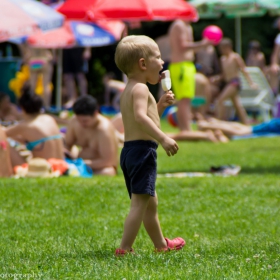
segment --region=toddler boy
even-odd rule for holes
[[[159,142],[169,156],[174,155],[178,152],[178,147],[177,143],[162,132],[160,128],[160,116],[166,107],[174,103],[174,94],[170,91],[163,95],[157,105],[154,98],[147,87],[146,83],[154,84],[158,83],[160,78],[159,73],[163,68],[163,63],[159,49],[155,41],[148,37],[144,36],[127,36],[120,41],[117,47],[115,55],[115,61],[119,69],[128,76],[128,81],[120,99],[120,109],[122,114],[125,134],[125,140],[120,161],[125,179],[128,192],[131,199],[131,204],[130,211],[124,225],[124,231],[120,247],[115,251],[116,257],[133,251],[132,247],[142,222],[155,247],[156,251],[180,250],[185,244],[185,241],[179,237],[172,240],[163,237],[157,213],[157,196],[155,190],[157,158],[156,150]]]

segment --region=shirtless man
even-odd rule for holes
[[[69,122],[65,138],[65,142],[67,150],[71,150],[72,146],[76,145],[81,147],[78,157],[83,158],[86,164],[92,168],[94,174],[105,175],[116,175],[118,162],[118,142],[116,136],[114,127],[109,120],[98,113],[98,105],[96,99],[89,95],[85,95],[78,98],[72,107],[75,115]]]
[[[243,60],[239,54],[235,53],[232,49],[232,43],[230,39],[224,38],[219,45],[219,49],[222,55],[221,58],[222,76],[219,76],[218,79],[222,79],[225,84],[220,95],[217,100],[217,113],[218,119],[225,120],[225,107],[224,103],[226,99],[231,99],[234,107],[239,118],[242,123],[247,124],[247,114],[239,99],[238,95],[238,91],[240,87],[239,71],[241,71],[244,75],[249,84],[252,88],[256,87],[250,77],[246,70],[246,66]]]
[[[182,131],[191,130],[191,100],[195,94],[195,73],[196,71],[194,63],[194,52],[209,45],[210,43],[207,39],[197,42],[193,42],[193,31],[190,23],[180,20],[176,20],[170,25],[169,31],[171,50],[171,55],[169,67],[172,83],[172,89],[178,101],[178,115],[179,129]]]
[[[8,95],[4,93],[0,92],[0,121],[4,121],[8,122],[15,121],[20,119],[21,115],[16,106],[10,102],[10,99]]]

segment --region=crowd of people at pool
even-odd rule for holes
[[[123,146],[125,139],[122,115],[118,113],[112,118],[103,115],[95,98],[87,93],[87,82],[83,72],[84,62],[90,58],[90,49],[76,49],[72,55],[70,50],[65,53],[65,73],[64,78],[67,94],[65,110],[58,115],[53,115],[44,110],[50,106],[51,94],[49,90],[49,82],[52,71],[52,51],[40,49],[30,50],[26,46],[22,48],[23,62],[29,65],[31,73],[29,81],[22,87],[20,96],[15,104],[11,102],[8,94],[0,92],[0,177],[51,177],[57,170],[57,175],[65,175],[91,177],[93,175],[113,176],[117,174],[119,162],[119,147]],[[172,83],[172,90],[175,95],[176,117],[172,124],[177,127],[177,133],[166,133],[176,141],[192,141],[227,142],[233,137],[254,134],[263,135],[269,133],[280,134],[280,122],[276,112],[270,121],[256,124],[249,120],[247,113],[240,100],[239,92],[242,87],[240,79],[240,71],[253,91],[258,89],[245,67],[258,67],[267,79],[276,103],[279,90],[280,34],[276,37],[271,54],[271,62],[267,65],[259,41],[251,41],[248,47],[248,52],[245,60],[233,50],[232,41],[221,37],[218,44],[205,37],[200,41],[194,42],[191,24],[180,20],[175,20],[170,26],[168,34],[155,39],[164,61],[163,70],[169,69]],[[106,106],[113,106],[117,112],[120,108],[119,102],[126,87],[126,80],[118,81],[111,72],[103,77],[104,89],[104,102]],[[42,73],[44,91],[42,97],[35,93],[37,75]],[[35,58],[42,57],[42,68],[32,67]],[[193,106],[194,97],[200,97],[203,102],[197,106]],[[230,99],[234,110],[228,110],[224,103]],[[75,77],[79,83],[80,95],[75,91]],[[165,94],[160,86],[156,100]],[[229,112],[234,112],[238,121],[232,121]],[[276,22],[280,30],[280,18]],[[216,51],[216,45],[219,52],[219,57]]]

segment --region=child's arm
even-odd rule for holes
[[[240,70],[243,74],[248,83],[249,83],[250,87],[254,88],[258,86],[252,81],[252,80],[246,69],[246,66],[244,60],[237,54],[236,53],[235,60]]]
[[[133,95],[132,93],[133,99],[133,108],[135,121],[138,123],[142,130],[160,143],[165,150],[168,156],[173,155],[177,153],[178,147],[177,143],[162,132],[147,114],[148,106],[149,91],[147,86],[143,84],[139,84],[134,87]]]
[[[163,95],[161,97],[158,103],[157,102],[158,113],[160,117],[161,117],[161,116],[166,108],[171,105],[174,104],[174,94],[171,92],[173,91],[169,91],[167,92]]]

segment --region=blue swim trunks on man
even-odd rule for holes
[[[277,119],[273,119],[267,122],[262,123],[252,127],[252,133],[257,134],[258,134],[262,135],[271,133],[280,134],[280,118],[275,118]]]
[[[123,171],[124,176],[127,188],[130,198],[131,198],[132,193],[137,194],[148,194],[155,197],[155,185],[157,173],[157,155],[156,151],[158,144],[153,141],[139,140],[133,141],[128,141],[124,143],[124,147],[122,150],[120,158],[120,164]]]

